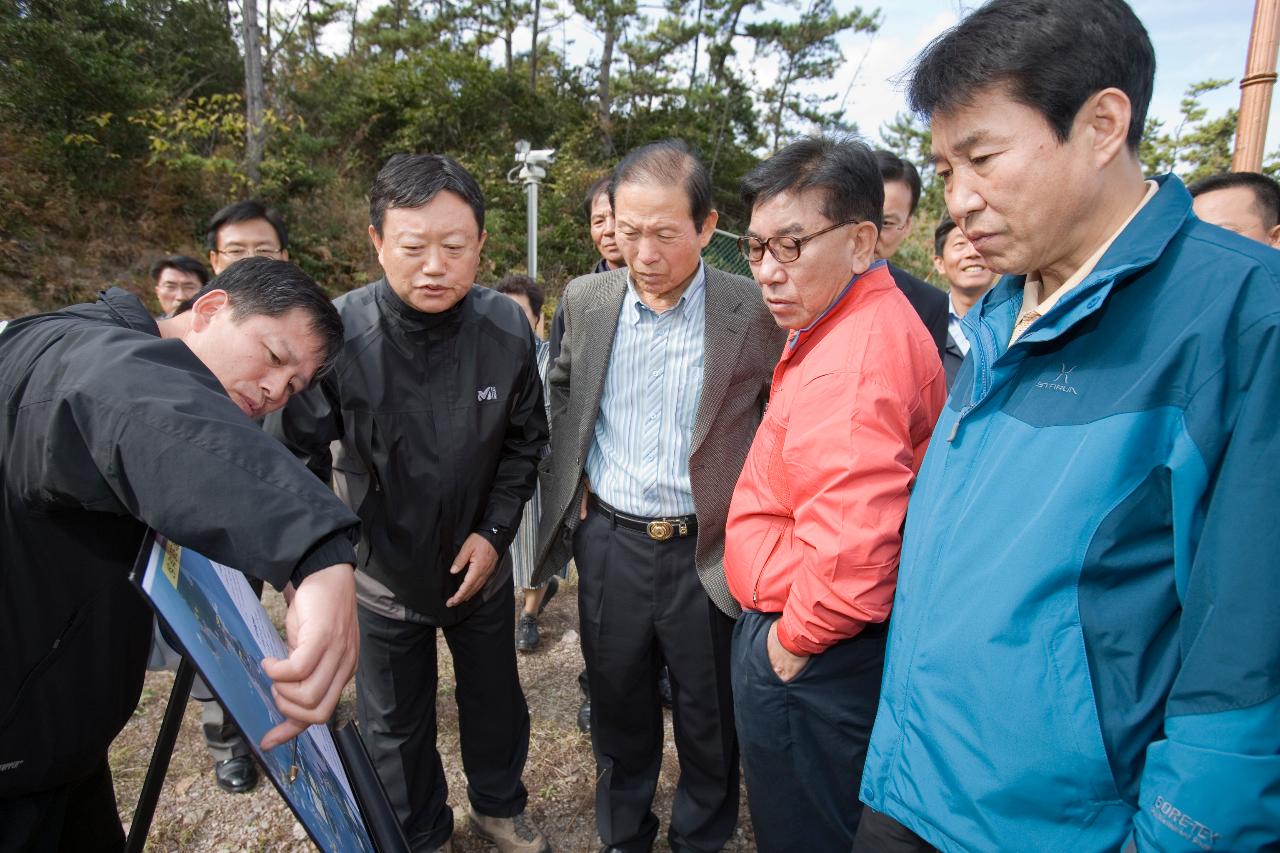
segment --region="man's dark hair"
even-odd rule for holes
[[[618,188],[625,183],[636,183],[663,186],[683,185],[688,197],[691,217],[696,229],[701,231],[712,208],[712,192],[710,176],[703,162],[685,142],[676,138],[647,144],[628,153],[614,170],[609,185],[610,202],[616,213],[616,196]]]
[[[504,277],[493,287],[498,293],[518,295],[523,294],[528,300],[531,309],[535,317],[541,317],[545,297],[541,288],[530,276],[513,274]]]
[[[608,194],[612,175],[606,174],[593,182],[587,190],[584,199],[583,207],[584,217],[589,224],[592,217],[592,209],[596,198],[603,193]]]
[[[1193,198],[1206,193],[1221,190],[1237,188],[1247,188],[1253,192],[1255,209],[1266,230],[1270,230],[1280,223],[1280,183],[1268,176],[1257,172],[1233,172],[1218,174],[1201,179],[1190,184],[1187,188]]]
[[[463,199],[472,209],[479,233],[484,231],[485,204],[482,191],[475,179],[462,165],[447,156],[430,154],[397,154],[390,158],[376,176],[370,195],[370,223],[381,237],[386,211],[392,208],[416,208],[426,205],[441,191],[449,191]]]
[[[206,226],[206,243],[209,251],[217,251],[217,236],[220,229],[227,225],[259,219],[267,221],[273,228],[277,236],[281,250],[288,250],[288,232],[283,218],[279,211],[268,207],[258,200],[244,200],[227,205],[214,214]]]
[[[991,0],[930,43],[914,62],[907,94],[910,108],[926,117],[971,105],[988,87],[1005,86],[1010,97],[1041,114],[1062,143],[1069,138],[1074,120],[1086,100],[1101,90],[1115,86],[1128,96],[1132,111],[1127,137],[1129,149],[1136,151],[1143,133],[1155,75],[1155,55],[1146,29],[1124,0]]]
[[[308,317],[313,331],[321,341],[322,359],[317,377],[328,371],[341,348],[344,337],[343,323],[335,307],[323,290],[299,267],[291,262],[261,257],[249,257],[230,265],[206,285],[197,296],[184,303],[174,315],[182,313],[203,295],[214,290],[225,290],[232,312],[231,317],[238,322],[253,316],[279,317],[295,309],[302,309]]]
[[[920,176],[915,166],[908,161],[885,149],[878,149],[873,152],[884,183],[899,182],[906,184],[911,191],[911,202],[909,215],[913,215],[916,210],[921,195],[922,187]]]
[[[935,256],[941,257],[950,233],[958,226],[948,213],[944,213],[934,232],[934,240]]]
[[[184,273],[195,275],[203,286],[209,280],[209,274],[206,268],[199,260],[183,255],[170,255],[154,262],[151,266],[149,272],[150,277],[153,282],[158,282],[160,275],[167,269],[174,269]]]
[[[884,186],[874,155],[867,145],[853,138],[832,139],[821,137],[810,137],[792,143],[772,157],[753,168],[742,180],[741,195],[748,212],[784,192],[797,193],[812,189],[821,190],[824,196],[820,211],[832,224],[851,220],[872,222],[879,230],[882,219]]]

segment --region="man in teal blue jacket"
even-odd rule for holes
[[[1007,274],[962,321],[972,347],[934,434],[910,503],[881,699],[860,792],[866,811],[854,850],[1039,851],[1251,851],[1280,849],[1280,520],[1280,253],[1196,219],[1185,187],[1172,175],[1145,182],[1137,156],[1154,74],[1154,56],[1144,28],[1123,0],[993,0],[934,42],[916,62],[909,93],[913,108],[931,118],[934,161],[951,215],[993,268]]]

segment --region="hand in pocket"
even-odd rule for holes
[[[781,681],[785,683],[789,682],[799,675],[807,665],[810,659],[810,655],[796,655],[786,649],[777,638],[777,630],[778,622],[776,620],[770,627],[767,636],[766,644],[770,665]]]

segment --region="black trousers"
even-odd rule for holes
[[[358,610],[361,637],[357,677],[357,710],[363,739],[413,850],[434,850],[449,840],[453,830],[452,810],[447,806],[448,788],[437,746],[436,696],[438,677],[435,626],[389,619],[360,606]],[[514,645],[514,600],[510,584],[460,623],[442,629],[454,661],[461,753],[469,801],[478,814],[508,818],[524,811],[528,795],[521,778],[528,753],[530,727],[528,710],[518,677]]]
[[[579,613],[592,709],[591,737],[598,768],[596,807],[598,831],[604,844],[627,851],[649,851],[660,825],[651,808],[663,755],[663,720],[657,685],[662,660],[667,661],[674,700],[673,721],[681,776],[672,803],[668,841],[674,851],[717,851],[729,840],[737,821],[739,790],[738,750],[733,721],[729,658],[733,621],[717,609],[703,590],[695,568],[695,539],[691,536],[658,542],[641,533],[618,527],[593,510],[575,533],[574,554],[579,573]]]
[[[739,619],[733,635],[733,691],[749,805],[758,848],[763,853],[851,850],[862,809],[858,796],[864,761],[879,697],[886,638],[886,626],[874,626],[811,657],[799,674],[784,684],[769,663],[766,644],[768,631],[779,615],[747,611]]]
[[[852,849],[854,853],[936,853],[936,849],[893,818],[868,808],[864,808]]]
[[[96,769],[82,780],[48,791],[16,798],[0,799],[0,853],[117,853],[124,848],[125,837],[117,811],[112,780],[106,754]]]

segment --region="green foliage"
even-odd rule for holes
[[[709,164],[721,228],[739,234],[749,218],[738,197],[739,180],[759,159],[800,133],[853,126],[828,98],[814,96],[815,84],[850,72],[839,44],[852,33],[874,33],[883,21],[882,11],[833,0],[365,0],[289,0],[262,18],[268,138],[258,181],[245,173],[244,77],[237,4],[223,0],[0,0],[0,274],[0,314],[15,290],[36,307],[49,307],[108,281],[130,279],[163,251],[198,253],[202,224],[213,211],[232,199],[256,195],[284,209],[294,238],[290,255],[336,294],[379,274],[367,240],[366,192],[376,171],[391,153],[422,150],[452,155],[474,172],[486,195],[488,235],[481,278],[487,281],[525,268],[525,188],[508,180],[517,138],[558,150],[539,204],[539,272],[551,295],[597,262],[580,209],[585,188],[630,148],[668,136],[685,139]],[[1173,129],[1152,118],[1140,154],[1146,168],[1192,178],[1228,167],[1236,115],[1209,116],[1200,101],[1228,81],[1206,81],[1189,89]],[[912,232],[895,260],[922,277],[932,273],[932,230],[944,208],[943,190],[928,165],[930,133],[916,118],[901,114],[879,131],[884,144],[921,166],[924,189]],[[569,17],[587,25],[593,61],[575,65],[564,35]],[[540,30],[535,64],[528,33],[536,13]]]
[[[1218,118],[1208,119],[1208,110],[1201,103],[1201,97],[1231,84],[1231,79],[1210,79],[1189,85],[1180,104],[1180,120],[1170,133],[1162,133],[1163,122],[1154,118],[1147,119],[1139,151],[1139,155],[1147,174],[1177,172],[1187,183],[1212,174],[1230,171],[1233,146],[1239,112],[1234,107]]]
[[[151,2],[123,3],[95,0],[36,0],[0,5],[0,42],[6,46],[0,64],[0,119],[32,135],[50,168],[76,179],[88,191],[112,190],[111,180],[146,150],[146,139],[132,123],[120,119],[139,109],[202,92],[238,86],[236,52],[224,23],[208,3]]]
[[[281,115],[269,109],[264,117],[270,143],[262,164],[262,181],[254,187],[243,170],[246,119],[241,96],[235,93],[195,98],[175,108],[142,110],[130,116],[129,122],[146,129],[150,153],[146,165],[160,165],[181,178],[192,193],[202,197],[233,197],[257,194],[267,198],[287,198],[315,185],[326,173],[312,165],[311,156],[317,153],[313,140],[305,134],[303,123],[296,115]]]
[[[873,33],[879,29],[879,10],[867,14],[855,6],[848,12],[837,12],[832,0],[812,0],[797,22],[787,24],[777,20],[748,24],[745,33],[755,40],[758,54],[777,56],[779,63],[779,76],[763,94],[769,112],[772,138],[771,149],[777,151],[795,133],[787,130],[793,117],[819,128],[842,118],[823,109],[833,97],[804,94],[798,85],[807,81],[830,79],[845,61],[836,37],[846,31]]]

